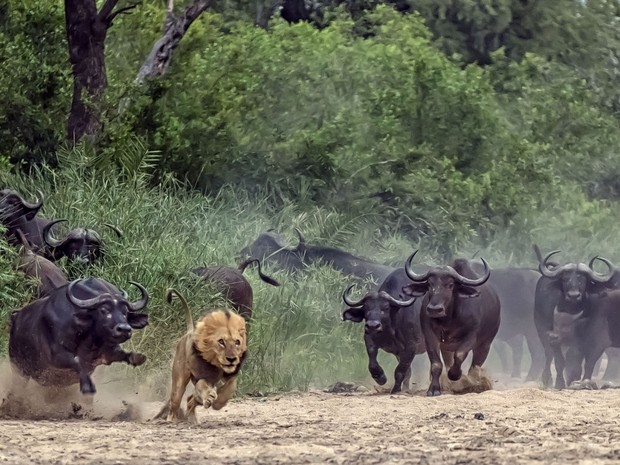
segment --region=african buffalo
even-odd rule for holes
[[[64,256],[79,263],[86,264],[91,264],[101,257],[103,250],[103,245],[100,235],[92,229],[78,228],[72,230],[61,240],[54,239],[51,234],[51,228],[58,223],[68,221],[65,219],[60,219],[49,222],[44,228],[42,232],[45,243],[49,249],[50,256],[54,260],[58,260]],[[114,231],[118,238],[122,237],[121,231],[116,227],[106,223],[104,225]]]
[[[485,274],[479,278],[465,259],[456,259],[451,266],[432,267],[426,273],[418,274],[414,272],[411,265],[417,251],[410,256],[405,265],[405,272],[413,283],[404,287],[405,294],[415,297],[424,297],[421,306],[420,321],[428,355],[431,363],[431,382],[427,392],[427,396],[437,396],[441,394],[439,380],[443,368],[440,352],[448,369],[448,378],[453,381],[460,379],[462,374],[461,366],[470,351],[474,351],[470,371],[482,366],[488,355],[492,342],[498,331],[500,323],[500,302],[496,293],[490,285],[485,284],[491,274],[488,264],[482,258]]]
[[[34,253],[24,234],[18,228],[17,235],[22,243],[22,250],[19,257],[18,270],[23,272],[27,277],[35,279],[39,282],[36,295],[38,299],[46,296],[56,289],[68,284],[69,282],[65,274],[55,265],[44,257]]]
[[[249,257],[255,257],[263,262],[267,262],[278,269],[285,270],[292,272],[303,270],[305,266],[297,250],[298,248],[287,245],[281,235],[271,229],[264,233],[261,233],[253,243],[243,248],[239,254],[241,259],[244,260]]]
[[[290,271],[298,271],[309,265],[313,264],[330,266],[344,274],[358,277],[363,279],[370,278],[379,283],[383,282],[396,268],[374,262],[368,259],[356,256],[337,248],[312,245],[307,244],[303,235],[300,230],[296,228],[299,239],[298,245],[294,247],[286,245],[280,235],[271,231],[261,234],[257,240],[249,246],[242,249],[241,253],[246,256],[250,254],[255,257],[263,258],[270,261],[280,268]]]
[[[251,319],[253,307],[253,291],[251,285],[243,275],[243,271],[251,264],[257,263],[259,276],[261,280],[273,286],[280,286],[279,282],[263,273],[261,269],[261,265],[258,259],[253,258],[244,261],[236,268],[223,266],[203,267],[197,268],[191,271],[202,279],[215,285],[241,316],[243,316],[247,321]]]
[[[549,333],[554,331],[554,314],[555,310],[573,315],[583,314],[583,318],[589,318],[598,304],[597,295],[608,291],[613,275],[613,265],[606,259],[599,257],[609,268],[609,274],[605,276],[594,272],[589,266],[583,263],[570,263],[549,269],[547,265],[548,259],[560,251],[552,251],[545,256],[538,266],[542,275],[536,285],[534,318],[539,337],[545,352],[546,362],[542,377],[544,387],[550,387],[552,379],[550,367],[552,361],[555,361],[556,373],[555,387],[560,390],[566,387],[564,372],[566,362],[560,346],[552,346],[549,340]],[[576,380],[576,370],[570,369],[568,375],[569,383]],[[578,351],[578,346],[573,349]]]
[[[147,358],[142,354],[122,351],[120,344],[130,339],[133,329],[143,329],[148,323],[148,315],[139,311],[145,308],[148,302],[148,293],[140,284],[131,282],[140,290],[142,295],[139,301],[130,304],[125,293],[102,279],[90,278],[76,280],[51,292],[48,297],[37,300],[11,315],[9,342],[9,356],[17,384],[13,386],[13,394],[31,378],[43,386],[64,387],[79,383],[82,394],[92,394],[96,392],[91,376],[96,367],[103,364],[108,365],[114,362],[125,362],[133,366],[142,365]]]
[[[394,375],[395,380],[392,393],[400,392],[404,381],[405,391],[409,388],[411,373],[411,365],[415,355],[423,353],[426,349],[420,326],[420,299],[405,297],[401,288],[411,283],[403,269],[397,269],[388,276],[377,291],[368,292],[360,301],[352,301],[348,295],[354,285],[350,285],[344,292],[342,298],[348,307],[343,313],[343,320],[358,323],[365,320],[365,331],[364,340],[369,360],[369,371],[373,379],[380,385],[384,385],[387,381],[384,371],[377,361],[378,350],[381,349],[396,356],[398,363]]]
[[[501,309],[501,320],[499,330],[495,339],[506,342],[511,348],[513,359],[511,376],[517,378],[521,377],[521,366],[523,347],[521,336],[525,338],[532,360],[526,379],[529,381],[538,379],[543,369],[544,363],[544,352],[538,336],[534,322],[534,298],[536,285],[540,277],[540,272],[527,268],[493,268],[488,283],[495,291],[499,297]],[[470,261],[469,263],[475,272],[484,273],[484,266]],[[502,364],[506,363],[502,359]]]
[[[43,205],[43,195],[39,192],[40,198],[34,203],[30,203],[24,200],[20,194],[12,190],[5,189],[0,191],[0,222],[5,226],[7,230],[6,234],[9,241],[12,245],[20,246],[20,241],[16,234],[17,229],[21,230],[35,251],[43,249],[45,245],[42,236],[42,230],[49,221],[37,216],[37,214]]]

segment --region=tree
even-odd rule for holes
[[[168,0],[166,15],[164,22],[164,30],[161,38],[155,42],[150,53],[138,72],[136,83],[142,83],[147,78],[153,78],[160,77],[166,74],[169,68],[172,58],[172,54],[191,25],[210,5],[210,0],[193,0],[184,10],[180,16],[175,17],[174,10],[174,0]]]
[[[123,7],[116,8],[119,0],[106,0],[101,9],[97,10],[96,0],[65,0],[65,15],[69,57],[72,69],[73,79],[73,93],[71,109],[68,121],[68,137],[70,141],[77,142],[85,136],[96,137],[101,129],[100,110],[100,105],[107,83],[105,60],[105,41],[108,29],[118,15],[129,11],[137,6],[138,2],[131,3]]]

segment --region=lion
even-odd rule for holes
[[[223,408],[235,392],[238,374],[246,357],[247,350],[246,335],[246,323],[243,317],[227,309],[218,309],[204,315],[197,323],[195,328],[186,299],[175,289],[168,289],[166,298],[170,305],[175,294],[180,300],[185,312],[187,321],[187,332],[177,344],[172,369],[172,382],[170,398],[154,419],[166,417],[167,422],[186,418],[192,423],[197,424],[195,409],[200,403],[206,409],[210,407],[216,410]],[[194,384],[194,393],[187,398],[187,417],[183,413],[180,405],[189,380]]]

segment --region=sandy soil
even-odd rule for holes
[[[365,464],[379,463],[420,464],[597,464],[618,463],[620,456],[620,390],[582,391],[543,391],[536,386],[458,395],[447,394],[436,398],[407,394],[396,396],[371,392],[335,394],[315,391],[263,398],[237,398],[220,412],[199,410],[200,426],[149,421],[157,412],[161,404],[156,402],[143,403],[140,407],[141,420],[127,421],[93,420],[0,420],[0,463],[19,464],[187,464],[191,463],[246,464],[304,463]]]

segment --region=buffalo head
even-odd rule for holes
[[[371,335],[377,334],[391,330],[391,312],[402,307],[407,307],[413,304],[417,297],[413,297],[407,300],[401,300],[397,299],[385,291],[376,292],[375,291],[367,293],[360,301],[354,301],[350,299],[349,294],[354,285],[350,285],[343,293],[342,297],[344,302],[349,306],[343,313],[343,320],[357,323],[366,320],[365,325],[365,332]]]
[[[23,199],[20,194],[12,190],[4,189],[0,191],[0,219],[7,227],[11,227],[16,220],[24,216],[27,221],[31,221],[36,215],[43,205],[43,194],[39,192],[40,199],[36,199],[35,203],[30,203]]]
[[[432,318],[442,318],[447,316],[454,300],[455,294],[462,298],[478,297],[479,292],[476,288],[486,282],[490,276],[490,269],[486,261],[481,258],[484,268],[484,276],[473,279],[464,276],[460,273],[466,269],[471,273],[473,273],[466,260],[457,260],[450,266],[433,267],[423,274],[416,274],[412,268],[412,262],[417,252],[416,250],[408,259],[405,265],[406,274],[414,283],[405,287],[403,292],[415,297],[421,297],[428,294],[425,309],[427,315]]]
[[[299,252],[299,246],[295,247],[290,246],[284,241],[283,237],[272,229],[264,233],[261,233],[255,241],[241,250],[238,259],[243,260],[249,257],[256,257],[262,261],[271,263],[281,269],[292,271],[300,270],[304,268],[303,260]]]
[[[66,219],[60,219],[51,222],[44,227],[43,232],[43,237],[46,244],[51,249],[51,254],[56,261],[65,255],[70,260],[85,264],[91,264],[101,257],[103,244],[100,235],[92,229],[78,228],[72,230],[61,240],[54,239],[51,234],[51,229],[55,224],[66,221]],[[122,236],[121,230],[109,224],[104,225],[113,230],[119,238]]]
[[[547,265],[548,258],[560,252],[558,250],[549,252],[539,264],[539,270],[544,277],[552,280],[561,289],[564,300],[568,302],[576,303],[581,302],[590,294],[599,294],[603,292],[611,286],[611,281],[614,275],[614,267],[610,261],[602,257],[596,257],[592,260],[598,259],[607,265],[609,269],[609,275],[602,275],[593,271],[591,267],[583,263],[571,263],[563,265],[550,269]]]
[[[78,327],[84,329],[89,328],[93,330],[95,337],[100,342],[119,344],[126,341],[131,337],[132,329],[142,329],[148,324],[148,314],[138,312],[146,307],[149,299],[146,289],[138,283],[130,282],[141,291],[141,299],[135,302],[129,302],[127,294],[105,281],[94,278],[84,279],[79,279],[71,282],[67,288],[67,297],[71,304],[77,308],[73,318]]]

